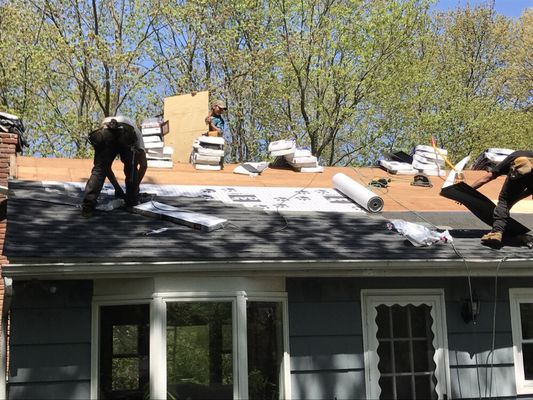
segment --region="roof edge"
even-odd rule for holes
[[[5,277],[27,279],[35,278],[44,279],[99,278],[128,275],[143,276],[152,276],[156,274],[175,273],[203,273],[231,275],[244,274],[248,275],[307,276],[359,276],[363,277],[428,276],[533,276],[533,258],[518,259],[463,259],[446,260],[424,259],[380,260],[269,260],[215,261],[168,261],[64,262],[52,263],[14,262],[2,266],[2,273]]]

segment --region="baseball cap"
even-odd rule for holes
[[[525,157],[518,157],[512,162],[511,167],[511,173],[516,177],[525,175],[531,172],[533,167],[533,161],[531,158]]]
[[[225,102],[221,100],[216,100],[212,103],[212,107],[218,106],[219,107],[222,109],[227,109]]]

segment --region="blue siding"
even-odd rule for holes
[[[287,280],[287,289],[289,297],[289,323],[291,358],[291,380],[293,399],[365,399],[364,365],[360,295],[362,289],[405,288],[441,288],[445,290],[446,313],[450,368],[451,398],[481,398],[512,397],[516,396],[509,301],[509,287],[533,287],[533,278],[499,278],[496,308],[496,321],[493,352],[494,278],[471,278],[471,285],[481,301],[481,314],[476,324],[466,323],[461,318],[461,308],[463,301],[469,297],[469,286],[466,278],[292,278]]]
[[[11,318],[10,361],[8,383],[8,399],[86,399],[90,397],[91,334],[91,311],[92,283],[88,281],[28,281],[30,282],[15,282]]]

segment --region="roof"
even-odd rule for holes
[[[10,181],[7,233],[4,252],[11,262],[2,271],[7,276],[46,276],[83,275],[188,271],[209,271],[216,273],[247,270],[255,273],[296,275],[307,274],[344,274],[349,273],[369,275],[419,274],[438,275],[494,272],[504,257],[514,265],[501,273],[530,274],[533,251],[511,243],[498,250],[481,246],[479,239],[489,228],[461,206],[438,195],[442,178],[432,178],[433,188],[411,187],[412,176],[388,176],[385,171],[375,168],[327,168],[323,174],[306,174],[285,170],[268,169],[255,178],[233,174],[234,166],[226,165],[224,171],[212,172],[196,171],[189,165],[178,164],[171,170],[149,170],[144,181],[153,185],[254,187],[272,191],[276,187],[305,188],[332,188],[331,177],[339,171],[365,184],[377,177],[391,177],[388,189],[375,190],[384,200],[385,205],[383,213],[347,212],[291,212],[267,211],[219,201],[177,195],[157,196],[158,201],[186,210],[228,219],[223,229],[207,232],[118,209],[109,212],[99,211],[89,220],[83,219],[76,205],[80,203],[82,192],[74,186],[58,184],[62,182],[83,182],[90,174],[91,160],[36,159],[19,156],[16,180]],[[396,232],[387,229],[387,222],[391,217],[449,229],[454,239],[453,244],[438,244],[428,247],[414,247]],[[513,215],[527,226],[533,226],[533,216],[526,201],[523,213]],[[500,178],[481,189],[490,198],[496,198],[501,182]],[[466,181],[471,182],[481,175],[480,171],[466,171]],[[470,265],[465,269],[465,259]]]

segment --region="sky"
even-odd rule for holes
[[[533,7],[533,0],[495,0],[495,9],[497,13],[510,17],[519,17],[525,9]],[[468,4],[475,6],[482,3],[486,4],[488,0],[438,0],[435,9],[440,10],[446,10],[455,8],[458,6],[464,6]]]

